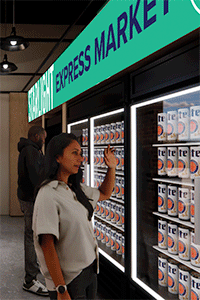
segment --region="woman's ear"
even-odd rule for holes
[[[56,156],[56,160],[60,165],[60,158],[59,160],[60,156],[58,155]]]

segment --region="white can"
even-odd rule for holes
[[[122,255],[122,234],[118,232],[116,232],[116,252],[118,255]]]
[[[116,196],[117,198],[121,198],[122,194],[121,192],[122,188],[122,178],[118,176],[116,176]]]
[[[96,237],[98,241],[99,240],[101,239],[101,222],[97,222],[96,225],[97,230],[96,228],[97,235]]]
[[[116,225],[118,226],[122,226],[122,205],[116,204]]]
[[[100,149],[96,149],[96,167],[100,167],[101,163],[101,150]]]
[[[106,144],[110,144],[110,135],[111,125],[110,124],[106,124],[105,127],[105,142]]]
[[[121,136],[122,134],[121,133],[122,123],[120,122],[116,122],[116,126],[115,139],[117,144],[121,143],[122,139]]]
[[[158,212],[165,213],[167,213],[167,185],[165,184],[158,184]]]
[[[189,147],[178,147],[178,177],[183,178],[188,178],[190,177],[189,158],[190,154],[189,151]]]
[[[168,285],[168,265],[167,256],[163,255],[164,254],[159,254],[158,259],[158,283],[160,286],[167,287]]]
[[[158,141],[166,141],[167,137],[167,118],[166,113],[158,113],[157,118],[157,135]]]
[[[159,219],[158,222],[158,246],[163,249],[167,249],[167,222],[165,220],[161,219]]]
[[[111,202],[111,207],[110,212],[111,218],[111,222],[115,224],[116,222],[116,204],[113,202]]]
[[[178,175],[178,160],[177,147],[167,147],[167,174],[169,177],[173,177]]]
[[[178,188],[178,215],[179,219],[184,220],[189,220],[190,218],[190,206],[189,208],[190,200],[190,190],[187,188]]]
[[[164,147],[158,147],[158,175],[166,175],[166,163],[167,153],[166,149],[168,148]]]
[[[101,142],[100,134],[101,126],[97,126],[96,129],[96,144],[100,144]]]
[[[100,216],[101,212],[101,203],[102,202],[98,201],[96,207],[96,214]]]
[[[193,229],[191,232],[191,244],[190,248],[191,254],[191,264],[197,267],[200,267],[200,245],[196,244],[195,243],[195,235]]]
[[[111,123],[110,136],[110,143],[113,144],[116,142],[116,137],[115,139],[116,133],[116,123]]]
[[[101,129],[100,136],[101,144],[105,144],[105,136],[106,126],[105,125],[101,125]]]
[[[109,247],[111,246],[111,229],[108,225],[106,228],[106,246]]]
[[[169,185],[168,188],[168,200],[167,198],[168,206],[168,215],[171,216],[177,216],[178,214],[178,193],[177,186],[175,186]]]
[[[194,141],[195,140],[199,140],[200,138],[200,106],[194,106],[190,107],[190,139]]]
[[[100,149],[100,166],[101,168],[105,168],[106,166],[104,156],[104,149]]]
[[[180,265],[179,268],[179,300],[189,300],[190,298],[190,291],[191,287],[190,276],[190,269],[183,265]]]
[[[121,151],[121,168],[124,172],[124,148],[122,148]]]
[[[96,135],[97,129],[98,128],[94,127],[94,145],[96,145]]]
[[[122,121],[121,124],[122,124],[121,127],[121,143],[124,143],[124,121]]]
[[[122,181],[121,192],[121,197],[123,201],[124,199],[124,177],[122,177]]]
[[[168,292],[172,293],[173,294],[178,294],[178,273],[179,269],[178,267],[178,263],[172,259],[168,259]]]
[[[180,226],[178,229],[178,240],[179,258],[186,261],[190,260],[190,230],[187,228],[183,226]]]
[[[122,256],[124,259],[125,255],[125,238],[126,237],[122,236]]]
[[[195,213],[195,209],[194,194],[194,189],[191,189],[190,192],[190,222],[194,224],[195,223],[194,219]]]
[[[193,179],[200,176],[200,146],[195,146],[197,147],[190,147],[190,178]]]
[[[88,128],[86,128],[85,131],[85,146],[88,146]]]
[[[94,223],[94,236],[97,237],[97,220],[95,218]]]
[[[111,201],[110,200],[106,200],[106,220],[110,221],[111,219],[110,211],[111,207]]]
[[[85,131],[85,129],[82,129],[82,146],[83,146],[87,145],[85,144],[86,138],[85,134],[86,136]]]
[[[177,140],[177,130],[178,124],[177,115],[177,111],[170,111],[168,112],[167,113],[167,140],[173,141]]]
[[[182,109],[178,109],[178,140],[181,141],[187,141],[189,140],[190,130],[190,124],[189,126],[190,120],[190,115],[189,108],[180,108]]]
[[[125,225],[125,221],[124,223],[125,219],[125,209],[123,205],[122,208],[122,227],[123,229]]]
[[[101,228],[101,241],[104,245],[106,242],[106,225],[102,223]]]
[[[168,252],[172,254],[178,254],[178,226],[176,224],[169,222],[168,225]]]
[[[106,201],[101,201],[101,216],[102,218],[106,218]]]
[[[112,229],[111,230],[111,250],[114,251],[116,250],[116,231]]]
[[[117,162],[116,170],[121,170],[122,168],[122,149],[120,148],[116,148],[115,155]]]
[[[192,271],[194,272],[191,272],[191,300],[199,300],[200,298],[200,274],[196,272]]]

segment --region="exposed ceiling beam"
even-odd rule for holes
[[[44,43],[51,43],[54,42],[52,43],[56,42],[55,43],[59,42],[60,39],[58,38],[29,38],[24,40],[28,42]],[[73,41],[73,39],[64,39],[63,38],[62,43],[72,43]],[[0,44],[4,42],[5,38],[1,38],[0,36]]]

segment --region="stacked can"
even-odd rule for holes
[[[168,225],[168,252],[172,254],[178,254],[178,226],[175,224],[171,222],[169,222]]]
[[[183,178],[189,178],[190,176],[189,159],[190,154],[189,151],[189,147],[178,147],[178,177]]]
[[[163,249],[167,249],[167,222],[164,220],[160,218],[158,221],[158,246]]]
[[[191,272],[191,298],[192,300],[195,299],[200,299],[200,274],[196,272],[192,271],[194,272]]]
[[[178,140],[177,139],[178,128],[177,115],[177,111],[170,111],[168,112],[167,113],[167,140],[172,141]]]
[[[179,269],[178,268],[178,263],[174,260],[172,259],[168,259],[168,292],[172,293],[173,294],[178,294],[178,273]]]
[[[193,106],[191,107],[190,108],[190,139],[193,141],[199,140],[200,138],[200,106]]]
[[[182,225],[180,225],[178,229],[178,250],[179,258],[186,261],[190,260],[190,230],[186,227]]]
[[[200,267],[200,245],[195,244],[195,237],[194,230],[192,230],[191,233],[191,243],[190,247],[191,257],[191,264],[197,267]]]
[[[193,178],[198,177],[200,176],[200,146],[195,146],[197,147],[190,147],[190,175],[191,179],[195,179]]]
[[[158,184],[158,211],[162,213],[167,213],[167,185],[165,184]]]
[[[178,188],[178,216],[180,220],[190,220],[190,206],[189,208],[190,200],[190,190],[187,188]]]
[[[178,175],[178,160],[177,151],[177,147],[167,147],[167,174],[169,177],[173,177]]]
[[[167,148],[165,147],[158,147],[158,175],[162,175],[160,176],[166,175],[166,162],[167,152]]]
[[[178,140],[181,141],[187,141],[189,140],[190,130],[189,123],[190,119],[189,112],[189,108],[180,108],[182,109],[178,109]]]
[[[178,193],[177,186],[175,186],[169,185],[168,188],[168,200],[167,198],[168,206],[168,215],[171,216],[177,216],[178,214]]]
[[[158,283],[160,286],[167,287],[168,285],[168,272],[167,268],[168,270],[168,265],[167,256],[166,256],[163,254],[159,254],[158,259]]]
[[[195,210],[194,195],[194,189],[191,189],[190,192],[190,219],[191,223],[195,224],[194,223]]]
[[[167,118],[166,113],[159,113],[157,117],[157,133],[158,141],[166,141],[167,137]]]
[[[183,265],[179,265],[179,300],[186,300],[190,299],[191,282],[190,281],[190,269],[187,267]]]

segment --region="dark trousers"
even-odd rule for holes
[[[73,299],[96,299],[97,287],[97,280],[96,267],[95,265],[91,265],[83,270],[67,287],[68,292],[72,300]],[[49,295],[51,300],[57,300],[57,292],[51,291],[49,291]]]
[[[25,261],[25,279],[26,283],[30,283],[34,278],[35,280],[37,276],[39,272],[40,272],[36,254],[35,251],[33,239],[32,222],[32,221],[34,202],[28,202],[20,200],[19,200],[22,212],[24,213],[24,221],[25,225],[24,230],[24,241]]]

